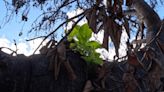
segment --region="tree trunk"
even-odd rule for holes
[[[159,64],[162,69],[164,69],[164,60],[163,62],[164,58],[164,53],[162,51],[164,48],[162,47],[161,49],[161,46],[164,42],[164,28],[163,26],[164,24],[162,24],[160,19],[157,13],[143,0],[133,0],[132,6],[134,7],[137,13],[136,13],[139,18],[144,22],[147,28],[146,38],[146,42],[148,46],[149,47],[154,49],[154,57],[153,57],[158,64]],[[157,36],[158,32],[160,32],[159,35],[158,34]]]
[[[69,62],[74,70],[75,73],[77,77],[75,80],[70,80],[68,77],[68,75],[65,68],[63,64],[61,65],[61,69],[60,69],[58,78],[59,79],[55,80],[53,72],[52,72],[48,70],[49,64],[49,62],[45,55],[35,55],[28,57],[23,56],[23,55],[15,57],[13,57],[2,52],[0,55],[0,60],[4,60],[0,62],[4,62],[8,65],[7,66],[3,71],[0,71],[0,92],[82,92],[84,86],[87,79],[87,69],[85,61],[81,58],[79,54],[76,54],[70,51],[69,53],[68,51],[68,56]],[[0,69],[1,70],[2,70],[1,66]],[[3,57],[3,58],[1,57],[2,55]]]
[[[134,7],[136,11],[136,13],[138,17],[139,18],[144,22],[147,28],[147,34],[146,32],[147,37],[146,39],[148,43],[151,39],[152,39],[157,32],[159,28],[161,21],[157,13],[143,0],[133,0],[132,8],[133,7]]]

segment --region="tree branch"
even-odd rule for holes
[[[160,21],[161,21],[157,13],[143,0],[133,0],[133,4],[132,5],[135,9],[137,13],[137,16],[141,19],[142,19],[146,26],[148,30],[146,35],[146,39],[148,43],[152,37],[153,39],[154,34],[157,32],[160,25]]]
[[[88,10],[85,11],[80,14],[69,19],[62,23],[53,31],[46,36],[36,49],[33,53],[34,55],[35,53],[46,39],[53,34],[61,27],[66,23],[80,16],[82,16],[75,24],[77,24],[84,16],[81,15],[84,15],[87,11]],[[62,38],[64,38],[70,34],[71,31],[69,31],[69,33],[67,33],[65,37]],[[61,39],[59,43],[58,44],[60,44],[60,42],[64,40],[65,39]],[[73,29],[75,25],[70,29],[72,30]]]

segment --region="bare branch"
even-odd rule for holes
[[[4,47],[0,47],[0,52],[2,48],[3,49],[7,49],[11,51],[13,52],[11,53],[15,53],[17,56],[17,49],[16,51],[11,49],[12,48]]]
[[[40,37],[36,37],[31,39],[26,40],[26,41],[30,41],[41,38],[45,38],[47,36],[38,36]]]
[[[86,11],[85,11],[80,14],[69,19],[62,23],[53,31],[46,36],[37,48],[33,53],[34,54],[39,48],[46,39],[53,34],[61,27],[66,23],[76,18],[81,16],[82,16],[81,18],[79,19],[78,20],[75,24],[77,24],[84,16],[83,17],[82,15],[86,13]],[[69,33],[67,33],[65,37],[69,35],[67,34],[70,34],[71,31],[69,31]],[[59,43],[64,40],[65,39],[61,39]],[[71,30],[75,27],[73,26]],[[64,38],[64,37],[63,36],[63,38]]]

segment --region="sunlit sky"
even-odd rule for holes
[[[5,26],[4,23],[4,18],[6,14],[6,10],[5,5],[3,1],[4,0],[0,0],[0,47],[4,46],[9,47],[14,49],[15,47],[13,43],[14,41],[12,40],[16,40],[18,47],[18,53],[23,53],[27,55],[28,55],[32,54],[33,50],[38,46],[39,42],[41,42],[42,39],[38,39],[37,41],[30,42],[26,42],[26,39],[32,38],[36,35],[35,34],[31,34],[29,35],[26,33],[30,30],[32,22],[35,20],[38,15],[39,13],[40,15],[39,9],[33,8],[30,9],[30,13],[28,15],[28,20],[27,22],[23,22],[21,21],[21,17],[19,16],[13,16],[12,20],[8,22]],[[162,20],[164,17],[164,6],[160,5],[154,10],[156,10]],[[21,36],[19,36],[20,31],[21,32],[23,32],[23,35]],[[6,50],[6,52],[10,52],[8,51]],[[113,51],[112,52],[113,54]]]

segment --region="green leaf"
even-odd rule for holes
[[[91,35],[92,35],[92,31],[89,27],[88,24],[85,24],[81,26],[75,26],[75,27],[68,37],[68,41],[70,41],[71,42],[74,38],[75,36],[77,39],[78,40],[74,40],[73,43],[70,43],[70,48],[74,50],[75,51],[79,52],[82,56],[82,57],[87,63],[94,64],[102,64],[103,62],[101,58],[100,59],[100,54],[96,52],[96,49],[101,47],[101,44],[95,41],[90,41]]]
[[[70,48],[72,48],[72,49],[76,47],[76,44],[74,43],[70,43]]]
[[[103,63],[103,60],[99,58],[95,59],[94,63],[100,65],[104,64]]]
[[[90,39],[92,34],[92,30],[89,28],[88,24],[85,24],[81,26],[79,30],[79,32],[77,36],[77,37],[79,40],[83,40],[87,42],[88,40],[89,42],[89,38]]]
[[[101,47],[101,44],[99,42],[95,41],[89,41],[87,44],[87,45],[92,47],[92,48],[96,49]]]
[[[77,24],[73,29],[72,31],[67,38],[68,41],[72,41],[75,36],[77,35],[80,28],[79,24],[78,26]]]
[[[103,64],[103,62],[101,58],[93,58],[93,56],[85,56],[81,57],[86,61],[87,61],[87,63],[97,64],[96,65],[98,64],[99,65]]]
[[[85,56],[81,57],[86,61],[88,62],[86,63],[93,63],[93,58],[92,58],[89,56]]]

